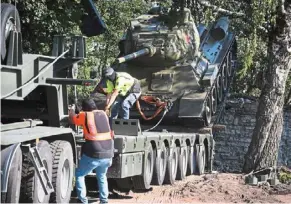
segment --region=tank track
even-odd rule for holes
[[[183,122],[183,126],[199,128],[200,127],[210,127],[219,122],[222,113],[224,108],[226,99],[228,94],[235,74],[236,66],[236,41],[234,40],[226,56],[223,61],[213,86],[209,89],[206,101],[206,105],[205,110],[208,111],[203,113],[203,118],[184,119]]]

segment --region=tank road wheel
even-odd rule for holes
[[[211,122],[211,118],[212,112],[211,107],[212,99],[211,94],[210,94],[207,99],[206,102],[203,113],[203,117],[205,126],[209,126]]]
[[[187,152],[187,148],[184,148],[178,147],[178,161],[177,176],[177,180],[183,180],[186,176],[187,169],[187,165],[188,161],[187,163],[188,157],[187,159],[188,154]]]
[[[1,38],[0,45],[1,55],[1,59],[4,60],[6,56],[7,51],[7,47],[6,47],[8,43],[10,31],[14,30],[14,29],[19,32],[21,31],[21,28],[19,14],[16,8],[16,7],[11,4],[3,3],[1,3]]]
[[[188,158],[187,170],[186,175],[189,176],[187,175],[192,175],[194,172],[194,151],[193,147],[189,146],[187,146]]]
[[[25,157],[23,162],[23,166],[21,190],[21,197],[22,202],[29,203],[47,203],[49,202],[50,194],[46,195],[42,188],[41,184],[36,172],[34,170],[33,164],[29,161],[27,157]],[[41,139],[37,145],[38,150],[43,163],[48,173],[48,175],[51,181],[52,175],[52,155],[50,150],[50,146],[48,142]]]
[[[222,84],[222,78],[220,73],[219,76],[218,75],[216,83],[217,97],[217,101],[219,104],[222,100],[223,95]]]
[[[227,76],[229,79],[232,75],[232,62],[231,64],[232,59],[232,55],[231,51],[230,51],[227,56],[226,61],[227,59]]]
[[[17,203],[19,202],[20,194],[21,177],[22,167],[22,152],[20,148],[18,148],[15,153],[13,160],[11,164],[10,172],[9,173],[7,189],[6,197],[2,196],[1,199],[1,203]]]
[[[211,103],[212,101],[211,108],[211,112],[213,116],[216,112],[217,108],[217,91],[216,86],[214,86],[211,91],[212,100]]]
[[[162,185],[164,181],[166,171],[166,167],[167,161],[166,159],[167,151],[164,143],[163,143],[160,150],[160,154],[159,155],[155,155],[157,154],[157,151],[155,151],[154,156],[155,160],[153,172],[152,184],[155,185]]]
[[[227,73],[228,72],[227,69],[228,69],[227,65],[227,61],[225,60],[222,66],[221,74],[222,78],[222,85],[223,95],[227,89],[228,84],[228,80]]]
[[[134,189],[139,190],[146,190],[150,189],[150,185],[152,180],[154,163],[154,154],[153,149],[151,145],[149,145],[146,150],[145,153],[144,167],[143,171],[143,175],[139,176],[135,176],[132,178]]]
[[[196,171],[198,175],[200,175],[204,174],[205,171],[206,159],[205,147],[203,143],[202,145],[196,144],[195,147],[196,163]]]
[[[50,198],[50,202],[61,203],[69,203],[71,195],[73,181],[74,171],[74,166],[73,153],[71,145],[68,141],[64,141],[58,140],[56,141],[55,141],[50,144],[50,148],[53,156],[53,163],[52,180],[52,184],[54,188],[55,192],[52,193]]]
[[[164,183],[167,184],[174,184],[176,177],[178,162],[178,154],[177,149],[178,148],[174,147],[172,149],[172,154],[170,154],[170,150],[171,149],[167,148],[167,159],[166,172],[165,179]]]

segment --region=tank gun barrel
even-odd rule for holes
[[[155,52],[155,48],[152,46],[148,46],[144,48],[130,54],[126,55],[122,57],[117,58],[116,61],[118,63],[123,63],[130,60],[135,59],[141,56],[148,55],[153,56]]]

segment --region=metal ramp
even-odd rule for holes
[[[22,147],[24,147],[29,156],[29,158],[32,162],[35,170],[36,171],[41,184],[44,191],[47,196],[49,194],[55,191],[49,177],[46,169],[42,161],[37,148],[35,145],[35,147],[31,147],[29,143],[28,145],[22,145]]]

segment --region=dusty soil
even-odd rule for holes
[[[291,185],[282,185],[272,188],[268,185],[256,186],[245,185],[242,175],[238,174],[226,174],[220,173],[218,174],[210,174],[202,176],[189,176],[183,181],[178,181],[172,186],[167,185],[161,186],[154,186],[152,191],[145,193],[135,193],[131,192],[127,195],[120,193],[118,197],[110,196],[110,203],[188,203],[264,203],[291,203]],[[98,202],[97,195],[92,194],[90,197],[91,202]]]

